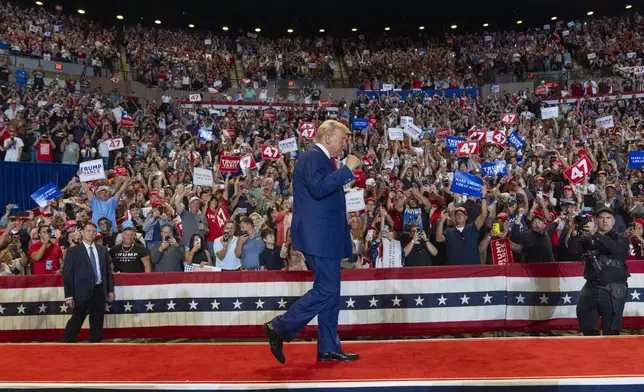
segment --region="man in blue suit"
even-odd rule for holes
[[[336,121],[327,120],[319,128],[315,137],[316,145],[308,151],[302,153],[296,165],[293,176],[293,215],[291,228],[292,248],[305,254],[307,265],[316,273],[313,288],[297,301],[293,303],[287,312],[264,325],[264,330],[268,336],[271,351],[279,362],[284,363],[283,341],[290,342],[317,314],[318,318],[318,361],[352,361],[359,358],[358,354],[343,353],[337,332],[340,303],[340,260],[351,256],[352,249],[346,213],[345,197],[343,186],[354,179],[353,171],[361,165],[361,159],[349,154],[342,169],[336,169],[330,158],[341,156],[350,131],[342,124]]]
[[[63,279],[66,306],[72,309],[72,316],[67,323],[62,341],[70,343],[74,342],[88,314],[90,323],[89,343],[97,343],[101,341],[106,301],[112,302],[115,298],[112,269],[109,264],[109,255],[106,247],[94,244],[97,228],[94,223],[89,222],[84,225],[82,236],[82,241],[68,250],[64,258]]]

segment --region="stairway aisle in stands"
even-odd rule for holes
[[[123,45],[119,45],[118,48],[119,49],[118,56],[117,72],[110,76],[110,77],[114,76],[119,79],[119,83],[122,91],[125,90],[126,94],[131,91],[132,83],[135,82],[134,76],[130,70],[127,54],[126,47]]]
[[[332,82],[334,87],[338,88],[340,87],[344,87],[345,80],[343,74],[341,65],[344,61],[343,57],[339,56],[335,56],[334,61],[333,77]]]
[[[240,81],[246,76],[245,73],[242,62],[241,56],[235,55],[235,66],[231,71],[231,83],[233,87],[240,87]]]

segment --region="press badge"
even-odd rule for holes
[[[53,260],[46,260],[46,270],[49,271],[53,270]]]

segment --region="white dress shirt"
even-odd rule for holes
[[[89,244],[84,241],[81,243],[83,243],[85,247],[91,262],[92,258],[90,252],[90,248],[91,246],[95,257],[96,268],[97,274],[98,272],[97,280],[94,284],[98,284],[102,283],[102,278],[100,266],[99,257],[96,246],[95,244]]]
[[[329,151],[321,144],[320,143],[316,143],[316,147],[317,145],[325,154],[329,159],[331,158],[330,155]]]
[[[93,247],[93,252],[95,257],[96,263],[96,269],[98,273],[98,282],[93,282],[96,284],[100,284],[102,281],[98,251],[97,253],[96,245],[92,244],[89,244],[84,241],[82,241],[82,243],[85,247],[89,258],[91,263],[92,259],[90,255],[90,247]],[[64,299],[66,300],[73,299],[73,297],[68,297]]]

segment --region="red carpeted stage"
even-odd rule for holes
[[[507,338],[443,340],[346,342],[343,349],[360,353],[361,360],[350,363],[315,363],[316,343],[292,343],[285,346],[287,365],[281,365],[271,356],[267,343],[175,344],[80,344],[72,345],[50,344],[0,344],[4,366],[0,380],[0,388],[43,390],[82,388],[92,390],[118,389],[123,390],[163,389],[167,390],[266,391],[313,391],[332,390],[336,392],[361,391],[588,391],[644,391],[644,336],[622,336],[624,337]]]

